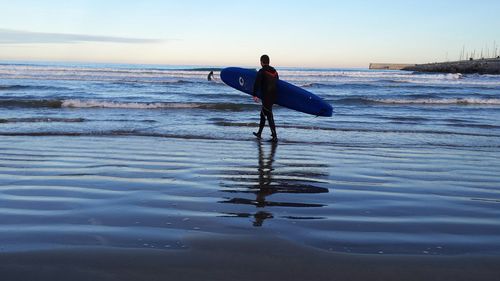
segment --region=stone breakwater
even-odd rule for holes
[[[415,66],[415,64],[404,64],[386,63],[370,63],[369,68],[369,69],[388,70],[400,70],[404,68],[409,67]]]
[[[413,66],[409,66],[402,68],[402,70],[422,72],[454,73],[470,74],[474,73],[483,74],[500,74],[500,58],[496,58],[494,59],[483,59],[462,61],[446,62],[437,63],[419,64]]]

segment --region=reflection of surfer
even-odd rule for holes
[[[209,81],[213,81],[214,79],[214,75],[213,71],[210,71],[210,72],[207,77],[208,82]]]
[[[250,173],[245,170],[237,173],[244,182],[249,181],[248,183],[242,184],[235,184],[222,185],[227,188],[222,191],[232,194],[250,194],[247,198],[238,197],[230,198],[224,198],[224,201],[219,201],[219,203],[232,204],[242,204],[254,206],[258,210],[254,213],[244,212],[228,213],[223,217],[253,218],[252,226],[261,227],[268,220],[273,219],[274,215],[267,208],[283,207],[290,208],[312,208],[323,207],[326,205],[312,203],[271,201],[269,197],[274,194],[280,194],[282,198],[286,198],[285,194],[312,194],[327,193],[329,189],[305,183],[301,181],[285,176],[290,172],[286,173],[281,172],[278,179],[272,176],[276,174],[274,169],[275,156],[277,152],[278,143],[274,142],[270,143],[270,151],[266,154],[265,148],[268,147],[262,142],[258,142],[258,166],[256,166],[256,172]],[[303,176],[311,178],[322,177],[327,177],[327,175],[320,172],[304,172]],[[300,217],[304,219],[316,219],[322,217]],[[284,216],[281,218],[289,218],[291,219],[299,217]],[[324,167],[321,164],[316,167]],[[247,190],[241,187],[247,187]],[[253,199],[251,194],[254,195]]]
[[[277,143],[273,141],[268,159],[263,152],[263,147],[261,143],[259,143],[259,165],[258,169],[259,177],[258,186],[259,190],[256,192],[256,198],[255,200],[257,208],[262,208],[267,206],[268,202],[266,201],[266,197],[273,194],[274,191],[271,185],[272,183],[272,171],[274,170],[272,166],[274,159],[277,147]],[[273,218],[272,214],[264,211],[260,211],[254,215],[255,220],[253,224],[255,226],[262,226],[265,219]]]
[[[263,145],[259,141],[259,165],[258,169],[259,175],[259,192],[255,201],[259,203],[258,207],[262,207],[265,206],[265,196],[272,194],[272,187],[271,189],[272,181],[272,175],[273,167],[272,167],[277,148],[277,143],[272,143],[270,154],[266,159],[263,149]]]

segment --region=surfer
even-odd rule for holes
[[[212,81],[213,79],[214,74],[213,71],[210,71],[210,72],[207,77],[208,82],[209,81]]]
[[[268,55],[261,55],[260,60],[262,68],[258,71],[253,88],[253,98],[255,102],[259,102],[259,98],[256,96],[259,91],[261,92],[262,100],[262,108],[260,114],[260,123],[258,132],[252,133],[259,139],[260,139],[267,117],[272,135],[271,142],[277,142],[278,140],[273,115],[272,108],[277,98],[277,83],[279,78],[278,73],[270,64],[270,59]]]

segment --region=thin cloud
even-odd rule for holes
[[[0,29],[0,44],[54,44],[69,43],[92,42],[119,43],[139,44],[142,43],[159,43],[167,41],[165,40],[158,39],[138,38],[120,37],[77,34],[53,33],[38,32],[4,29]]]

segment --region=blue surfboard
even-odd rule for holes
[[[332,106],[319,97],[310,92],[282,80],[279,80],[277,87],[277,104],[293,110],[317,116],[324,116],[328,117],[332,116],[333,107]],[[253,69],[249,69],[234,67],[229,67],[221,70],[220,76],[223,82],[229,86],[235,89],[243,92],[252,95],[253,91],[254,82],[256,78],[257,71]],[[258,91],[257,95],[260,99],[262,94]]]

